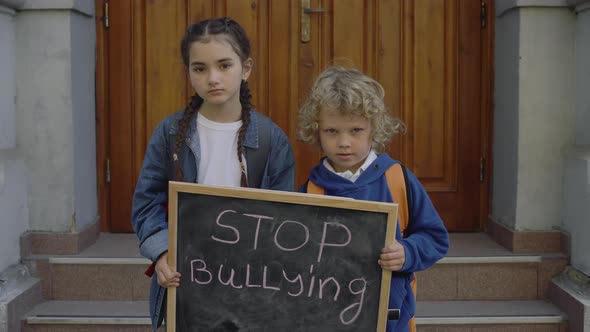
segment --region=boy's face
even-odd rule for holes
[[[340,111],[327,108],[322,108],[319,115],[319,136],[321,147],[333,168],[338,172],[343,172],[348,170],[355,173],[364,162],[371,150],[372,145],[370,121],[364,117],[356,115],[344,115]]]

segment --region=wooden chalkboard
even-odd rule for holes
[[[169,188],[169,265],[181,273],[180,288],[168,288],[166,331],[385,331],[391,274],[381,269],[377,262],[381,249],[394,239],[397,205],[325,196],[254,189],[217,187],[185,183],[171,182]]]

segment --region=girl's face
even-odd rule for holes
[[[251,72],[252,64],[252,60],[248,59],[243,63],[237,54],[227,42],[219,41],[214,39],[205,43],[201,42],[194,42],[191,46],[189,52],[189,76],[192,86],[196,92],[204,101],[204,105],[213,106],[239,106],[239,97],[240,85],[242,80],[247,80]]]
[[[321,147],[333,168],[338,172],[343,172],[348,170],[354,173],[362,165],[369,154],[372,147],[371,126],[370,122],[366,117],[355,115],[344,115],[338,110],[322,108],[319,115],[319,136]]]

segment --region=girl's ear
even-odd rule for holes
[[[242,67],[243,67],[242,74],[242,79],[246,81],[249,77],[251,73],[253,66],[253,59],[251,58],[249,58],[243,62]]]

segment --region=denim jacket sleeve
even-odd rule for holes
[[[268,158],[267,169],[266,175],[262,182],[261,187],[264,189],[268,189],[286,191],[294,191],[295,183],[295,162],[292,148],[288,138],[282,130],[277,125],[273,125],[271,135],[272,143]]]
[[[164,252],[168,250],[168,230],[167,215],[169,160],[168,148],[167,121],[162,121],[154,131],[147,148],[142,167],[133,197],[132,210],[132,222],[133,228],[140,241],[140,254],[154,262]]]

